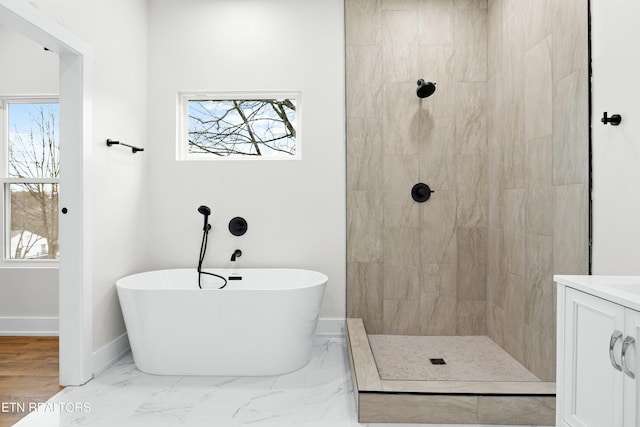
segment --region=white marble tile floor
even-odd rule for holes
[[[85,385],[78,387],[68,387],[52,398],[42,410],[32,412],[14,425],[18,427],[60,427],[81,426],[104,427],[172,427],[176,426],[209,427],[255,426],[260,427],[342,427],[373,426],[396,427],[405,426],[424,427],[428,425],[384,424],[361,424],[357,423],[345,341],[342,337],[319,337],[315,341],[311,360],[305,367],[285,375],[269,377],[232,377],[156,376],[143,373],[136,368],[130,353]]]

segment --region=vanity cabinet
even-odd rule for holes
[[[608,299],[606,291],[590,293],[589,287],[571,287],[558,281],[558,342],[557,365],[557,426],[594,427],[640,426],[638,413],[639,381],[636,377],[636,367],[638,363],[636,344],[640,337],[640,312],[629,307],[638,308],[633,304],[625,304],[624,298],[619,297]]]

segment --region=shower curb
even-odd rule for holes
[[[346,335],[349,359],[359,423],[449,423],[468,424],[555,425],[555,382],[425,381],[409,381],[385,380],[380,378],[362,319],[349,317],[346,321]]]

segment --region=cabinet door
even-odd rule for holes
[[[624,332],[625,313],[624,308],[615,304],[570,288],[566,288],[564,338],[563,348],[564,356],[562,403],[562,419],[568,426],[609,427],[623,426],[623,373],[615,368],[610,358],[609,346],[612,335],[615,331]],[[617,340],[613,354],[617,355],[615,363],[620,365],[620,352],[623,335]]]
[[[637,377],[639,373],[637,367],[640,366],[637,349],[640,336],[640,313],[626,308],[625,315],[625,338],[628,342],[625,346],[625,357],[624,370],[632,374],[625,373],[624,378],[624,422],[625,426],[636,426],[640,421],[640,405],[637,400],[640,396],[640,389],[639,387],[640,381]]]

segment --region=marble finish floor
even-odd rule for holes
[[[536,382],[540,380],[489,338],[485,336],[410,336],[388,335],[367,335],[381,380],[415,381],[478,381],[501,382]],[[432,365],[430,358],[445,360],[445,365]]]
[[[47,402],[47,406],[36,412],[32,412],[15,425],[18,427],[65,427],[69,426],[118,427],[210,426],[221,427],[243,426],[272,427],[351,427],[362,426],[399,427],[405,424],[361,424],[357,423],[345,341],[343,337],[317,337],[310,362],[299,370],[285,375],[268,377],[201,377],[148,375],[136,369],[130,354],[86,384],[80,387],[67,387]],[[411,426],[428,426],[413,423]]]

